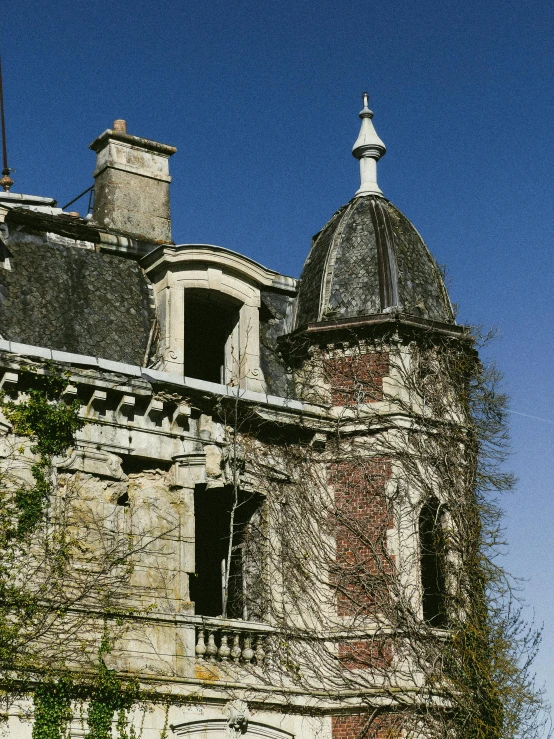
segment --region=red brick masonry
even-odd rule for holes
[[[397,714],[384,714],[376,716],[371,722],[370,719],[371,713],[362,715],[338,716],[332,717],[332,735],[333,739],[396,739],[402,735],[402,717]]]
[[[388,375],[390,371],[388,352],[383,351],[364,354],[358,353],[346,356],[342,355],[329,358],[324,363],[326,378],[331,389],[331,402],[335,405],[351,406],[361,403],[375,402],[383,399],[383,377]]]
[[[391,576],[395,574],[394,561],[387,551],[386,531],[394,526],[392,507],[386,498],[385,487],[392,473],[390,460],[382,457],[360,457],[332,463],[329,474],[329,481],[335,492],[336,540],[336,566],[333,572],[333,580],[337,588],[337,606],[339,615],[352,615],[370,613],[378,603],[386,599]]]

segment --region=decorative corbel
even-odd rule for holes
[[[191,415],[191,408],[189,404],[183,401],[178,404],[173,414],[172,421],[172,432],[174,429],[174,427],[181,428],[181,429],[185,428]]]
[[[106,391],[96,389],[93,392],[88,403],[86,411],[86,416],[96,417],[105,410],[107,399],[107,395]]]
[[[134,418],[135,406],[136,400],[134,396],[130,395],[123,395],[117,407],[116,415],[124,418],[128,421],[132,421]]]
[[[228,721],[229,733],[232,738],[236,739],[247,732],[250,715],[249,709],[246,702],[239,700],[233,700],[226,704],[225,708],[228,715]]]
[[[0,389],[5,390],[14,390],[17,385],[19,380],[19,376],[17,372],[5,371],[0,381]]]

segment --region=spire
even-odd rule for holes
[[[352,150],[353,156],[360,160],[360,166],[361,186],[355,194],[357,196],[372,194],[383,195],[377,183],[377,160],[386,153],[386,147],[375,131],[372,121],[373,113],[368,106],[369,95],[365,91],[362,96],[363,100],[363,108],[359,115],[362,121],[360,132]]]
[[[6,138],[5,125],[4,106],[3,91],[2,78],[1,57],[0,60],[0,117],[1,123],[2,145],[3,162],[2,177],[0,180],[0,185],[6,193],[14,183],[10,176],[11,169],[8,167]]]

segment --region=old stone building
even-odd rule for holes
[[[91,533],[84,520],[94,513],[105,523],[105,536],[141,540],[118,575],[122,584],[108,605],[89,593],[71,606],[89,619],[87,639],[95,645],[103,623],[117,620],[114,648],[102,659],[123,678],[138,677],[143,698],[126,715],[145,739],[198,735],[210,739],[242,734],[277,739],[354,739],[358,736],[383,737],[408,731],[403,716],[411,715],[410,735],[435,736],[426,726],[425,712],[444,706],[432,694],[420,652],[396,638],[398,634],[433,634],[441,645],[448,636],[446,594],[453,587],[443,561],[455,561],[456,553],[439,554],[434,530],[451,526],[441,480],[432,474],[409,472],[417,451],[414,417],[421,426],[432,411],[412,381],[417,358],[446,344],[463,345],[466,331],[456,324],[440,272],[415,227],[378,189],[377,162],[386,150],[375,131],[365,97],[360,134],[352,150],[361,167],[361,188],[314,237],[300,280],[285,276],[223,246],[173,243],[171,234],[169,161],[177,149],[129,134],[121,120],[91,143],[96,159],[93,213],[85,217],[60,209],[51,198],[7,192],[0,195],[0,383],[9,398],[25,398],[30,374],[50,373],[52,367],[67,373],[66,402],[78,401],[84,424],[65,455],[55,461],[60,486],[73,485],[75,510],[81,511],[83,531],[101,550],[102,532]],[[9,736],[30,737],[34,726],[24,700],[10,708]],[[86,700],[70,723],[71,736],[86,736]],[[453,398],[446,409],[451,425],[462,421]],[[77,675],[84,665],[72,657],[65,665]],[[13,432],[7,419],[2,426],[5,442]],[[59,621],[73,618],[69,606]]]

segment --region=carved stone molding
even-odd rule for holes
[[[202,734],[205,739],[229,739],[229,719],[209,719],[182,723],[169,726],[175,736],[184,737],[191,737],[191,739],[202,739],[198,736]],[[280,728],[275,727],[259,722],[248,720],[245,734],[241,736],[263,739],[294,739],[295,735]]]
[[[171,486],[178,487],[193,489],[195,485],[206,481],[206,456],[204,452],[194,452],[173,457],[172,476]]]
[[[71,471],[80,471],[109,478],[116,480],[128,480],[121,466],[122,460],[118,455],[90,446],[85,446],[81,444],[71,450],[67,457],[57,460],[56,465],[59,469]]]

